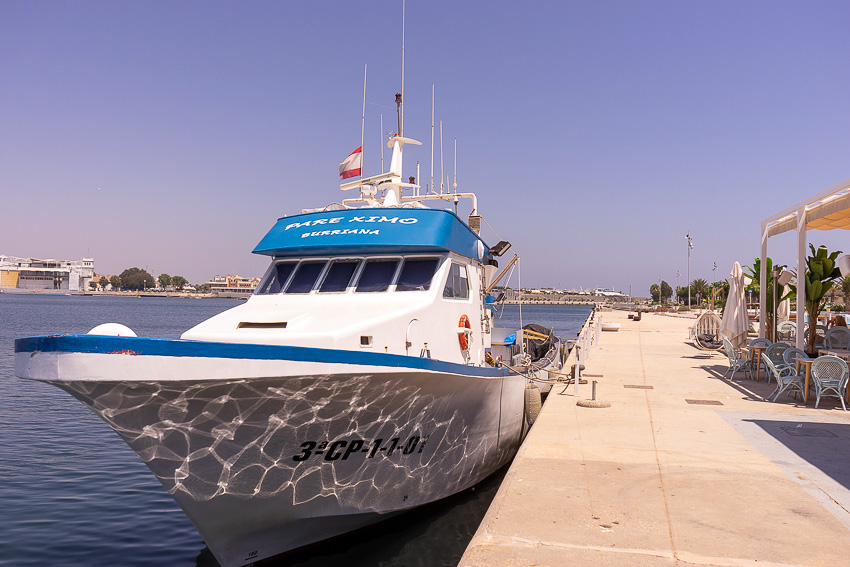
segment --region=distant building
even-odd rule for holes
[[[94,260],[90,258],[84,258],[79,261],[74,261],[47,259],[22,258],[0,255],[0,288],[32,290],[51,290],[86,291],[94,275]]]
[[[247,278],[236,275],[221,276],[217,275],[212,280],[205,283],[209,288],[210,293],[219,297],[242,298],[248,298],[259,284],[261,278]]]

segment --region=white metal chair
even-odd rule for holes
[[[796,340],[796,323],[793,321],[782,321],[777,328],[777,339],[780,341],[792,343]]]
[[[804,387],[794,367],[784,363],[780,365],[777,365],[774,358],[768,355],[767,351],[762,354],[763,361],[766,367],[768,378],[772,375],[775,380],[777,385],[775,389],[766,399],[769,400],[773,395],[773,402],[776,402],[780,394],[781,394],[790,388],[793,391],[802,394]],[[774,346],[773,344],[768,350]]]
[[[796,367],[796,362],[798,359],[802,359],[806,360],[810,357],[802,350],[795,347],[788,347],[783,353],[783,359],[785,364]]]
[[[842,408],[846,411],[846,406],[844,400],[846,393],[848,378],[850,378],[850,371],[846,362],[839,357],[828,355],[819,357],[812,363],[811,376],[815,387],[816,397],[815,409],[817,408],[820,401],[821,397],[837,397],[841,402]]]
[[[850,329],[842,326],[835,326],[826,331],[825,338],[826,347],[829,349],[850,349]]]
[[[729,362],[729,367],[724,375],[725,379],[728,375],[730,380],[734,378],[735,373],[740,370],[744,370],[749,378],[751,378],[750,362],[748,358],[743,355],[742,351],[735,349],[731,342],[727,338],[723,338],[722,343]]]
[[[783,354],[787,349],[791,348],[788,344],[780,342],[776,342],[767,347],[763,355],[769,358],[775,367],[779,368],[787,366],[783,358]],[[768,371],[766,380],[769,384],[771,380],[771,373]]]

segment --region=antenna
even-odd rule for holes
[[[403,137],[403,109],[401,106],[401,100],[403,99],[404,89],[404,70],[405,48],[405,13],[406,1],[403,0],[402,36],[402,59],[401,82],[401,94],[397,97],[397,101],[399,104],[399,135]]]
[[[430,187],[432,191],[434,188],[434,123],[435,94],[434,88],[434,84],[432,82],[432,101],[431,142],[431,160],[430,183]],[[428,192],[426,190],[426,195]]]
[[[397,105],[397,110],[398,128],[397,133],[399,136],[403,136],[402,131],[402,93],[396,93],[395,97],[395,101]]]
[[[384,136],[383,131],[383,117],[381,112],[380,117],[380,142],[379,146],[381,149],[381,173],[384,174],[384,158],[383,141],[384,143],[383,136]],[[361,168],[362,170],[362,163]]]
[[[440,194],[443,194],[444,190],[443,179],[444,179],[443,160],[443,142],[442,123],[442,119],[440,122]]]
[[[364,82],[363,91],[362,110],[361,133],[361,157],[360,174],[361,180],[363,177],[364,165],[363,156],[365,152],[363,147],[364,145],[365,123],[366,90],[366,80],[367,64],[364,64]]]
[[[454,178],[453,189],[456,194],[457,190],[457,140],[455,137],[454,142]]]

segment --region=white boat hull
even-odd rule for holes
[[[385,519],[388,515],[449,496],[481,481],[511,459],[519,445],[522,435],[524,378],[471,367],[453,365],[455,372],[445,371],[446,363],[436,363],[440,370],[331,362],[152,355],[34,350],[17,354],[16,374],[49,381],[73,394],[107,422],[138,454],[191,519],[217,559],[224,567],[245,565]],[[106,377],[121,367],[121,381]],[[186,379],[178,380],[175,368],[187,371]]]

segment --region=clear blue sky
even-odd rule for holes
[[[457,137],[459,190],[477,192],[485,220],[521,254],[523,286],[609,287],[644,295],[660,275],[675,286],[678,269],[684,286],[687,272],[686,232],[692,234],[691,278],[724,277],[736,259],[747,265],[758,252],[760,220],[850,176],[850,2],[714,1],[451,2],[409,0],[406,8],[405,134],[425,143],[406,154],[406,172],[412,174],[419,159],[422,179],[429,177],[431,84],[436,84],[436,118],[443,121],[446,172],[453,169],[451,146]],[[387,132],[395,121],[393,97],[400,87],[401,0],[358,2],[55,2],[6,0],[0,4],[0,254],[75,259],[91,255],[99,273],[113,274],[133,265],[202,282],[215,274],[260,275],[267,261],[249,253],[278,217],[339,200],[337,164],[360,143],[363,66],[368,63],[366,174],[377,173],[381,112]],[[850,252],[850,234],[812,232],[810,238]],[[770,242],[780,262],[794,260],[794,237]]]

